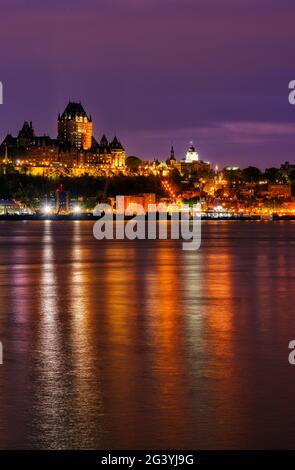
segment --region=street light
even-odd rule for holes
[[[81,212],[81,208],[77,205],[76,204],[73,208],[73,212],[77,214]]]
[[[43,213],[46,214],[50,214],[51,210],[50,206],[46,205],[45,205],[42,210]]]

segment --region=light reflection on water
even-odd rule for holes
[[[295,337],[294,303],[295,299],[295,239],[293,222],[218,222],[203,223],[203,241],[200,251],[183,251],[178,241],[97,241],[92,236],[92,224],[87,222],[0,222],[0,338],[4,345],[4,363],[0,368],[0,448],[239,448],[294,447],[295,412],[292,405],[295,388],[295,369],[288,364],[288,342]]]

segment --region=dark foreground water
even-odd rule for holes
[[[295,447],[295,367],[288,364],[288,342],[295,337],[295,222],[203,222],[203,243],[199,252],[182,251],[179,241],[96,241],[92,236],[92,224],[87,222],[0,222],[0,338],[4,347],[4,364],[0,366],[0,448],[183,448],[266,448]]]

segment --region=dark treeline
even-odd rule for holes
[[[61,187],[64,191],[69,191],[72,196],[82,196],[88,198],[96,198],[98,202],[103,195],[110,197],[122,194],[124,195],[148,192],[153,192],[159,195],[163,195],[160,178],[156,176],[121,176],[121,175],[110,177],[106,183],[106,177],[94,177],[90,176],[78,177],[62,177],[55,179],[39,176],[32,176],[15,173],[0,175],[0,199],[16,199],[25,201],[35,199],[39,199]]]
[[[291,171],[287,176],[286,172],[281,169],[272,167],[267,169],[263,172],[256,167],[251,166],[243,169],[231,169],[225,168],[223,171],[223,177],[230,183],[234,182],[249,183],[253,182],[254,183],[263,180],[271,184],[276,183],[285,184],[289,183],[293,185],[295,184],[295,170]]]
[[[81,196],[87,199],[94,199],[98,202],[105,198],[114,197],[117,195],[123,195],[143,193],[148,193],[152,192],[161,197],[165,196],[161,184],[161,178],[158,176],[130,176],[118,175],[110,178],[102,177],[85,176],[81,177],[67,177],[51,178],[40,176],[33,176],[12,172],[5,174],[0,174],[0,199],[14,199],[22,201],[26,203],[39,200],[62,186],[62,189],[69,192],[73,196]],[[253,167],[248,167],[242,170],[238,169],[223,169],[223,176],[231,186],[233,184],[254,183],[263,180],[269,183],[287,183],[295,185],[295,171],[291,172],[287,175],[282,170],[275,168],[270,168],[262,172],[257,168]],[[182,176],[175,170],[170,173],[170,179],[173,183],[175,187],[181,189]],[[212,171],[205,175],[197,175],[210,179],[214,176]]]

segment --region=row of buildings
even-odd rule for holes
[[[58,115],[57,124],[58,135],[56,139],[46,135],[37,136],[31,122],[25,122],[22,127],[17,136],[7,135],[0,146],[0,154],[2,159],[16,163],[21,166],[26,166],[31,168],[31,173],[35,174],[44,174],[44,169],[47,168],[50,176],[50,169],[67,168],[76,168],[79,175],[79,169],[95,167],[100,168],[123,169],[125,166],[125,150],[121,143],[115,136],[110,142],[104,134],[98,142],[93,135],[93,128],[92,119],[86,112],[81,103],[69,102],[63,113]]]
[[[168,166],[173,169],[177,169],[181,176],[185,176],[189,174],[196,174],[203,170],[208,171],[210,170],[210,162],[207,162],[200,159],[198,154],[192,142],[189,147],[184,158],[180,160],[176,160],[175,156],[174,147],[171,147],[170,156],[167,162]]]
[[[52,138],[47,135],[36,135],[32,122],[25,122],[16,136],[7,134],[0,146],[0,156],[3,164],[12,164],[17,171],[34,175],[49,176],[82,176],[86,174],[95,176],[107,174],[111,175],[120,172],[127,174],[125,149],[116,136],[111,141],[104,135],[97,141],[93,134],[93,125],[91,115],[87,114],[82,104],[70,101],[63,112],[57,117],[57,138]],[[177,169],[182,176],[198,172],[203,169],[210,170],[210,163],[202,161],[191,142],[191,144],[183,160],[176,160],[173,146],[168,160],[161,162],[143,162],[137,174],[158,174],[167,176],[171,170]]]

